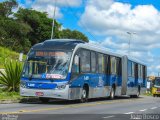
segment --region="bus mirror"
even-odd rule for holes
[[[74,60],[74,64],[77,65],[79,65],[79,56],[76,55]]]

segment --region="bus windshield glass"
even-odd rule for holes
[[[51,79],[65,79],[67,76],[71,56],[71,52],[57,51],[31,51],[28,56],[27,61],[25,63],[22,75],[22,77],[26,77],[30,79],[34,78]]]
[[[155,80],[155,84],[156,86],[160,86],[160,78],[156,78]]]

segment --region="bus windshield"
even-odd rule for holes
[[[71,56],[71,52],[57,51],[31,51],[28,56],[28,58],[26,62],[25,63],[24,68],[22,73],[22,77],[26,77],[30,79],[34,78],[51,79],[65,79],[67,76]]]
[[[158,79],[155,79],[155,84],[156,86],[160,86],[160,78],[156,78]]]

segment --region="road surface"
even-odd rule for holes
[[[91,100],[87,103],[78,103],[78,101],[61,101],[55,100],[48,102],[50,103],[45,104],[38,101],[36,102],[19,103],[9,104],[1,104],[0,107],[0,114],[2,114],[1,118],[3,118],[7,117],[7,115],[16,115],[14,116],[8,116],[10,117],[18,117],[18,120],[30,120],[34,119],[41,120],[89,120],[106,120],[113,119],[111,120],[130,119],[134,119],[147,118],[160,119],[160,97],[142,96],[139,98],[130,98],[125,96],[123,97],[119,97],[114,100],[106,99],[93,99]]]

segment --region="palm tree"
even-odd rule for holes
[[[15,61],[11,61],[6,63],[5,62],[4,68],[5,66],[5,72],[0,71],[0,84],[2,84],[5,88],[7,91],[16,91],[16,93],[19,89],[20,80],[22,69],[22,63]]]

